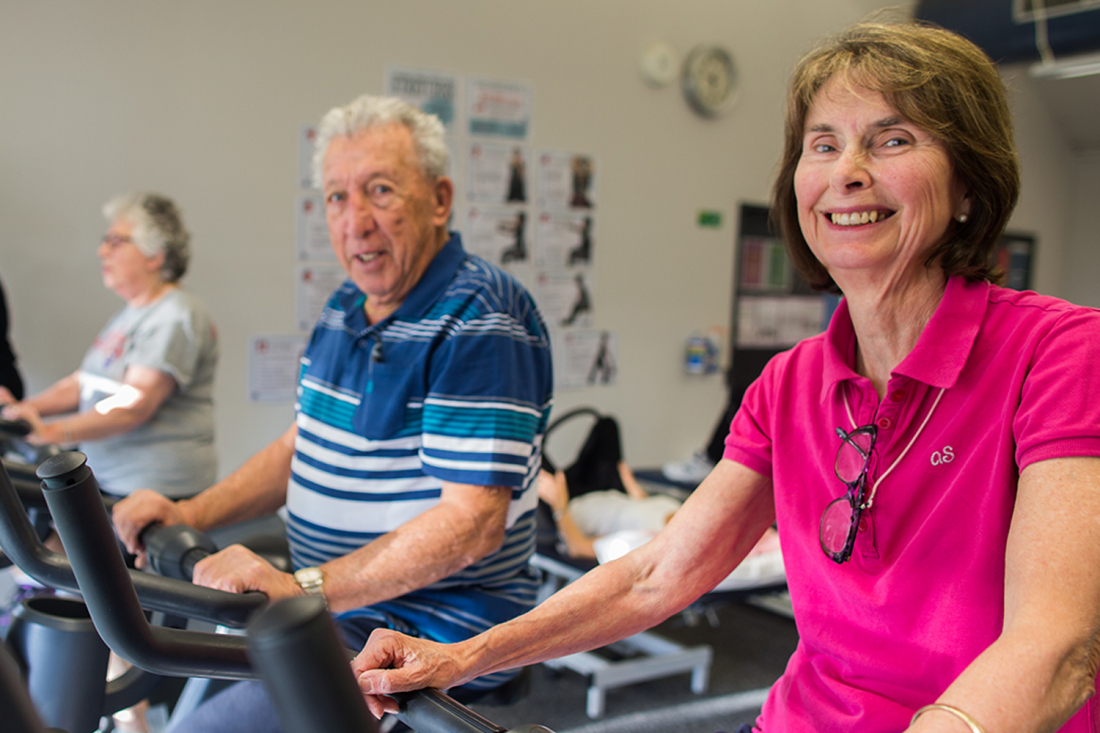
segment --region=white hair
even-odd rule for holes
[[[324,115],[318,127],[312,163],[314,186],[323,189],[323,160],[333,137],[351,137],[368,129],[400,123],[410,131],[422,174],[432,182],[446,174],[448,154],[444,139],[444,128],[438,117],[424,112],[397,98],[363,95],[346,105],[332,109]]]
[[[190,235],[183,223],[179,209],[172,200],[159,194],[144,192],[135,192],[120,195],[113,198],[103,206],[103,216],[111,223],[123,218],[131,224],[133,242],[146,257],[153,257],[162,252],[166,255],[159,272],[164,282],[175,283],[186,273],[190,257]]]

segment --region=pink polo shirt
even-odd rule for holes
[[[777,521],[800,642],[784,674],[773,688],[756,726],[766,732],[901,731],[917,708],[934,701],[978,654],[997,638],[1003,623],[1005,550],[1019,472],[1033,462],[1059,457],[1100,455],[1100,312],[1048,297],[950,278],[943,299],[911,354],[895,369],[881,404],[871,382],[853,372],[855,336],[845,301],[841,303],[827,331],[774,358],[748,392],[733,421],[724,456],[774,479]],[[851,428],[874,422],[879,434],[869,476],[874,482],[912,445],[879,487],[860,529],[851,560],[839,566],[824,556],[818,541],[819,520],[826,505],[846,490],[832,470],[839,442],[835,427]],[[1066,732],[1100,731],[1100,708],[1094,699],[1061,729]]]

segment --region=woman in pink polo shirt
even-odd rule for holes
[[[813,286],[845,295],[827,331],[776,357],[743,398],[722,460],[656,539],[621,560],[602,566],[520,618],[458,645],[443,646],[378,632],[353,665],[373,710],[396,708],[384,693],[426,686],[448,687],[486,673],[593,648],[652,626],[681,609],[729,573],[773,522],[778,523],[800,644],[762,709],[757,731],[1097,731],[1100,719],[1093,696],[1100,653],[1100,344],[1100,313],[1048,297],[999,288],[988,262],[1018,197],[1019,177],[1007,100],[996,68],[980,50],[955,34],[917,24],[859,25],[805,57],[794,72],[788,102],[785,149],[775,190],[775,208],[792,257]]]

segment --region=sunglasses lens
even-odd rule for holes
[[[846,497],[841,497],[831,502],[826,508],[821,518],[820,529],[820,542],[823,550],[831,554],[838,554],[845,548],[852,524],[853,510]]]

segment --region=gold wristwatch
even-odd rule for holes
[[[320,596],[324,601],[324,573],[319,567],[306,567],[295,572],[293,577],[297,583],[307,595],[313,595]]]

